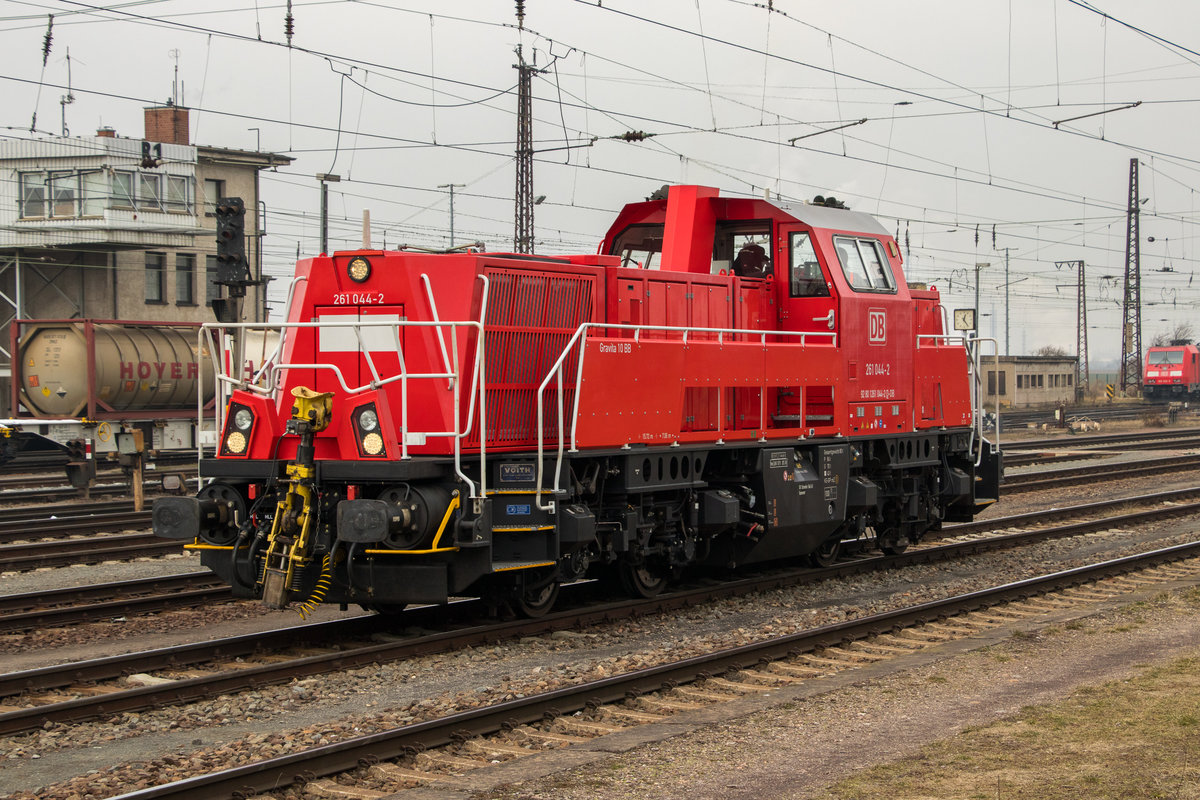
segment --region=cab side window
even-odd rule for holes
[[[867,238],[835,237],[834,242],[840,264],[847,281],[854,290],[864,292],[883,292],[894,293],[896,289],[895,280],[888,262],[882,251],[881,244],[878,240]]]
[[[790,297],[829,297],[830,292],[815,253],[809,234],[805,232],[792,232],[789,239],[790,269]]]

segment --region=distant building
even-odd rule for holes
[[[1076,398],[1075,378],[1077,357],[1043,356],[1000,356],[998,360],[986,356],[980,361],[984,380],[984,405],[995,410],[998,401],[1000,408],[1024,408],[1074,402]]]
[[[222,197],[242,197],[247,210],[245,229],[247,257],[253,277],[262,276],[259,171],[288,164],[294,159],[282,155],[189,144],[189,113],[187,108],[169,105],[145,109],[145,139],[125,138],[106,128],[89,137],[61,137],[0,141],[0,315],[0,417],[8,414],[13,319],[89,318],[165,322],[215,322],[210,303],[223,289],[215,283],[215,202]],[[247,322],[265,318],[266,286],[249,288],[242,313]]]

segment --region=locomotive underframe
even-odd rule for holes
[[[559,490],[542,494],[542,504],[553,498],[552,511],[539,509],[534,457],[498,455],[488,461],[488,497],[469,499],[448,458],[415,458],[404,462],[317,461],[309,484],[316,496],[313,558],[289,588],[297,599],[312,597],[320,582],[323,602],[354,603],[386,612],[413,603],[443,603],[456,594],[512,600],[525,612],[550,604],[559,583],[614,574],[634,594],[650,595],[690,567],[729,568],[751,563],[806,556],[825,561],[848,549],[873,545],[894,554],[946,521],[968,520],[999,491],[1000,457],[985,440],[980,469],[976,469],[969,428],[882,437],[811,439],[714,447],[650,447],[568,454]],[[243,596],[260,595],[265,532],[272,529],[278,501],[289,485],[282,462],[204,461],[201,474],[214,480],[197,500],[202,561]],[[338,520],[385,508],[386,529],[357,530]]]

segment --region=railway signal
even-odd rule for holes
[[[245,206],[241,197],[220,198],[215,210],[217,247],[216,251],[217,271],[215,283],[228,287],[228,298],[214,298],[212,302],[214,313],[220,322],[239,322],[242,301],[246,293],[246,287],[258,283],[251,278],[245,247]]]

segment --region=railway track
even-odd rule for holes
[[[126,534],[106,534],[49,541],[16,543],[0,545],[0,571],[22,571],[50,567],[60,567],[78,564],[90,564],[183,552],[182,542],[161,539],[150,533],[130,533]],[[145,526],[149,521],[148,512],[131,512],[125,515],[109,515],[116,518],[95,524],[101,526],[106,525],[122,530]]]
[[[521,758],[667,720],[710,720],[712,706],[741,697],[784,692],[793,685],[862,665],[907,655],[947,642],[1052,613],[1089,606],[1152,587],[1194,581],[1200,576],[1200,541],[1118,559],[839,623],[482,707],[120,795],[116,800],[185,800],[264,795],[298,784],[309,797],[383,797],[381,782],[394,792],[417,786],[469,789],[484,788],[462,774],[510,758]],[[370,780],[372,795],[356,791],[354,784]]]
[[[1167,416],[1170,403],[1153,403],[1139,402],[1109,406],[1082,406],[1068,407],[1065,411],[1066,419],[1084,418],[1095,421],[1115,421],[1143,419],[1152,416]],[[1024,427],[1031,424],[1058,424],[1055,417],[1056,409],[1046,408],[1029,411],[1014,411],[1002,412],[1000,418],[1002,431],[1005,427]]]
[[[174,576],[118,582],[0,597],[0,632],[64,626],[105,620],[118,616],[150,613],[222,601],[231,598],[231,591],[206,570]],[[1038,525],[1118,508],[1124,509],[1185,501],[1200,498],[1200,487],[1122,498],[1079,506],[1065,507],[944,527],[940,536],[941,540],[980,535],[1021,525]]]
[[[391,627],[377,616],[370,615],[267,632],[0,675],[0,736],[53,724],[191,702],[252,687],[284,683],[304,677],[486,644],[499,640],[591,626],[621,618],[673,610],[716,599],[771,590],[829,578],[947,560],[971,554],[1029,544],[1040,541],[1200,513],[1200,502],[1176,503],[1143,511],[988,538],[973,538],[914,549],[899,556],[862,558],[821,569],[781,570],[728,583],[694,586],[649,600],[591,603],[592,583],[564,588],[563,602],[586,601],[580,607],[553,613],[540,619],[479,623],[486,615],[481,601],[465,601],[446,607],[425,607],[406,612],[397,620],[407,630],[444,626],[448,617],[453,628],[441,632],[373,640],[372,636]],[[122,680],[133,673],[154,673],[154,685],[130,687]]]
[[[1184,455],[1132,462],[1094,465],[1067,469],[1033,472],[1013,475],[1006,475],[1001,484],[1001,496],[1093,482],[1097,479],[1111,478],[1115,480],[1136,477],[1141,477],[1200,468],[1200,455]]]
[[[6,509],[0,522],[0,531],[20,529],[17,523],[27,526],[31,523],[56,519],[78,518],[91,515],[133,511],[133,502],[126,500],[114,500],[61,504],[40,505]]]
[[[1141,442],[1162,442],[1180,439],[1200,440],[1200,428],[1191,427],[1160,431],[1151,431],[1132,433],[1060,436],[1053,438],[1018,440],[1006,439],[1002,431],[1001,440],[1005,449],[1026,450],[1045,448],[1059,448],[1068,447],[1076,449]]]
[[[211,572],[203,571],[169,576],[0,596],[0,632],[36,630],[195,606],[204,606],[233,599],[229,587],[220,582]]]

